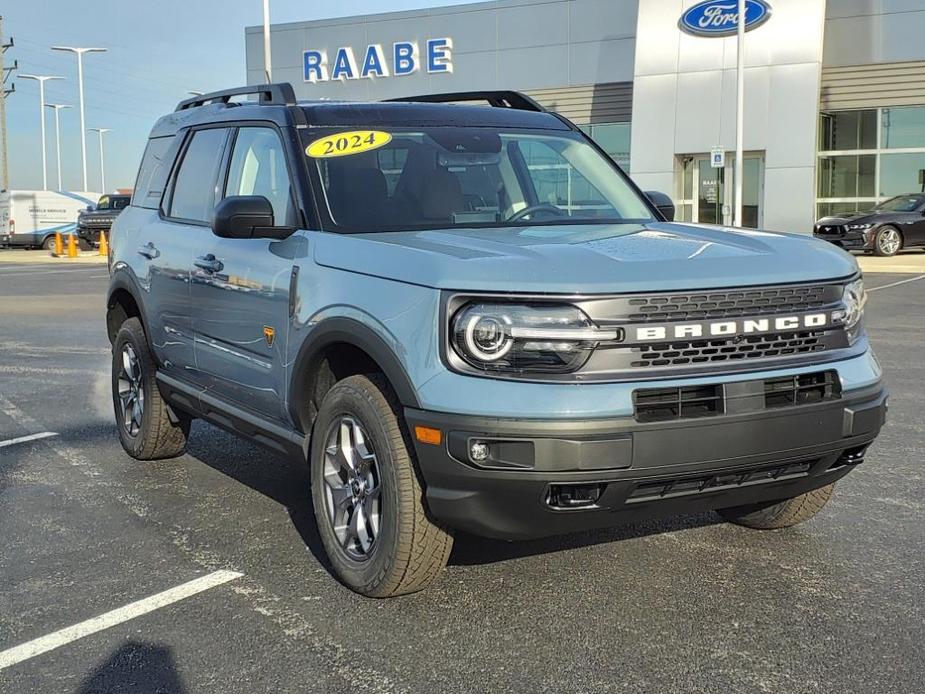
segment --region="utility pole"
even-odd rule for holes
[[[40,104],[41,145],[42,157],[43,190],[48,190],[47,181],[47,165],[46,142],[45,113],[45,82],[50,80],[65,79],[60,76],[21,74],[19,78],[36,80],[39,84]]]
[[[106,195],[105,174],[103,140],[103,134],[112,131],[108,128],[90,128],[89,130],[98,133],[99,139],[100,170],[101,180],[101,188],[100,193]]]
[[[61,142],[59,120],[59,111],[62,109],[71,108],[71,106],[62,104],[52,103],[54,104],[46,104],[46,107],[53,109],[55,121],[56,149],[57,175],[57,190],[63,190],[62,182],[61,159]]]
[[[15,92],[15,84],[11,84],[8,90],[6,84],[12,72],[18,68],[18,61],[14,61],[12,67],[5,67],[5,52],[15,44],[11,36],[9,42],[5,42],[3,36],[2,16],[0,16],[0,154],[2,154],[2,165],[0,165],[0,191],[9,191],[8,148],[6,109],[6,97]]]
[[[83,69],[82,58],[85,53],[100,52],[106,52],[106,48],[90,47],[52,46],[52,50],[71,52],[77,56],[78,76],[79,109],[80,115],[81,144],[83,183],[83,191],[87,190],[86,136],[83,81]]]

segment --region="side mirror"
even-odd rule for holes
[[[85,209],[89,212],[92,211],[94,211],[94,207],[91,205],[87,205]]]
[[[648,199],[658,210],[667,221],[674,221],[675,215],[675,207],[670,197],[662,192],[654,191],[646,191],[645,194]]]
[[[236,239],[265,238],[281,239],[290,236],[295,230],[291,227],[275,227],[273,207],[265,196],[230,196],[223,199],[215,208],[212,221],[212,230],[215,235],[223,238]]]

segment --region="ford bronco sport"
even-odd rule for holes
[[[188,99],[153,126],[130,206],[115,220],[106,326],[113,346],[112,390],[119,435],[127,454],[147,461],[183,454],[194,417],[308,461],[315,519],[333,571],[344,584],[367,596],[391,596],[421,589],[437,578],[448,559],[456,530],[509,540],[564,533],[661,515],[717,510],[722,517],[750,528],[780,528],[807,520],[830,499],[835,483],[860,463],[884,422],[887,396],[862,323],[865,296],[856,260],[830,243],[790,234],[674,223],[667,198],[643,194],[606,154],[570,122],[515,91],[436,95],[379,103],[297,102],[290,84],[238,88]]]

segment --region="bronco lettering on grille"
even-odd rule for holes
[[[789,331],[804,328],[826,328],[830,323],[830,316],[826,313],[813,313],[809,314],[764,318],[746,319],[665,325],[649,325],[637,327],[635,333],[637,342],[658,341],[695,338],[732,336],[765,333],[775,331]]]

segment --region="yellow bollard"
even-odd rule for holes
[[[68,241],[67,258],[74,258],[78,257],[76,238],[76,234],[69,234]]]
[[[108,256],[108,241],[107,243],[106,233],[101,231],[99,239],[99,256]]]
[[[59,257],[63,255],[64,251],[63,246],[63,241],[62,236],[60,232],[55,232],[55,256]]]

